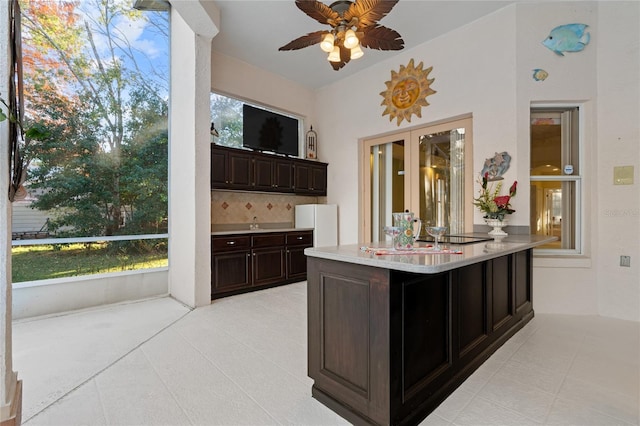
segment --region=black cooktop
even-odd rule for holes
[[[439,239],[439,243],[452,244],[460,244],[458,245],[471,244],[486,241],[490,241],[494,238],[487,236],[488,237],[472,236],[465,236],[449,235],[445,235]],[[419,242],[435,242],[434,238],[430,236],[426,236],[425,238],[420,238],[416,240]]]

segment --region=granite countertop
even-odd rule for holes
[[[394,250],[389,243],[371,244],[365,247],[361,245],[348,245],[329,247],[307,248],[304,252],[307,256],[408,272],[417,273],[439,273],[531,248],[554,241],[557,237],[550,237],[534,235],[512,235],[500,240],[485,241],[472,244],[446,244],[440,243],[441,247],[449,250],[442,252],[435,252],[431,249],[432,243],[417,243],[414,250],[406,253]],[[469,236],[487,237],[487,234],[463,234]]]

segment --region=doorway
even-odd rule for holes
[[[473,211],[471,202],[473,198],[472,119],[468,116],[396,133],[385,136],[362,140],[361,171],[361,197],[363,216],[360,230],[361,242],[381,242],[388,238],[383,231],[384,226],[392,225],[392,213],[407,210],[414,212],[424,223],[448,227],[448,234],[454,235],[473,231]],[[420,237],[427,237],[422,229]]]

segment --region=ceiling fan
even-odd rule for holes
[[[322,50],[329,53],[328,60],[334,70],[338,70],[345,66],[351,59],[356,59],[364,55],[361,47],[383,50],[402,50],[405,44],[399,33],[377,23],[381,19],[387,15],[399,0],[339,0],[328,6],[316,0],[295,0],[296,6],[309,16],[322,24],[329,24],[332,29],[312,32],[298,38],[279,48],[280,51],[295,50],[303,48],[319,43]]]

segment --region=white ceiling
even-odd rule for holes
[[[215,0],[221,14],[220,33],[213,39],[213,50],[274,73],[311,88],[318,88],[332,83],[439,36],[513,3],[518,0],[486,1],[482,0],[468,1],[400,0],[386,17],[379,23],[399,32],[404,41],[405,48],[401,51],[383,51],[363,49],[365,54],[362,58],[351,61],[339,71],[334,71],[326,59],[327,54],[321,51],[318,45],[294,51],[278,51],[279,47],[298,37],[313,31],[328,29],[329,25],[323,25],[308,16],[296,7],[294,0]],[[333,0],[324,1],[328,6]]]

